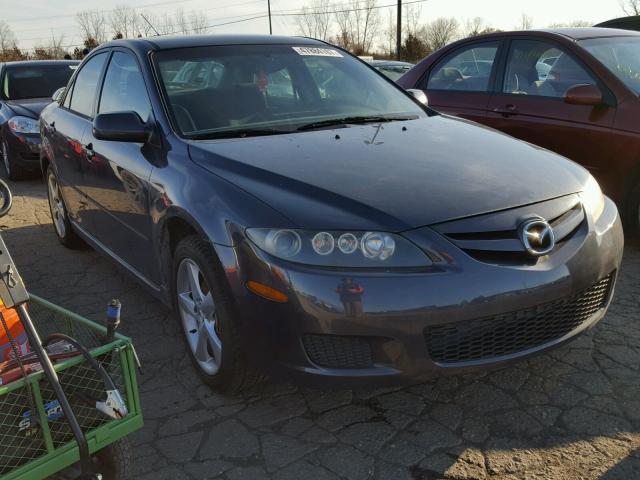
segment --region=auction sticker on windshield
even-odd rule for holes
[[[337,51],[332,49],[315,47],[292,47],[294,51],[301,55],[310,56],[318,56],[339,57],[343,57],[343,55]]]

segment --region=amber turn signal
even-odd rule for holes
[[[247,288],[258,295],[270,300],[281,303],[285,303],[288,302],[288,296],[285,294],[273,288],[255,281],[248,281],[246,284]]]

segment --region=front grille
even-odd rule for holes
[[[486,318],[451,324],[428,327],[424,332],[427,347],[432,360],[438,363],[452,363],[488,359],[521,352],[544,344],[561,337],[579,327],[600,309],[606,305],[614,274],[614,272],[591,287],[571,297],[530,308]]]
[[[327,335],[307,334],[302,337],[303,344],[310,361],[319,366],[331,368],[346,369],[356,369],[369,368],[373,366],[373,354],[370,342],[366,339],[362,337]]]
[[[577,194],[513,209],[446,222],[433,227],[459,248],[476,260],[486,263],[504,265],[535,265],[541,258],[530,255],[526,250],[519,234],[519,227],[525,218],[546,218],[553,230],[556,241],[556,250],[573,237],[585,223],[584,210]]]

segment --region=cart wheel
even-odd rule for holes
[[[101,474],[103,480],[130,480],[132,477],[130,471],[133,459],[132,454],[132,447],[126,438],[123,438],[104,448],[92,456],[92,461],[95,466],[95,470]],[[79,463],[77,463],[49,477],[49,480],[76,480],[81,479],[81,472]]]
[[[125,437],[118,441],[104,448],[95,454],[93,458],[98,470],[102,475],[103,480],[126,480],[130,479],[130,471],[133,458],[131,445]]]

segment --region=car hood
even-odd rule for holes
[[[190,142],[190,155],[194,162],[243,189],[288,217],[297,227],[325,229],[377,229],[397,232],[450,220],[529,204],[580,191],[589,174],[582,167],[551,152],[465,120],[439,115],[417,120],[270,136]]]
[[[17,115],[25,116],[37,119],[42,111],[51,101],[50,99],[38,98],[33,99],[8,100],[4,103],[9,106],[13,111]]]

